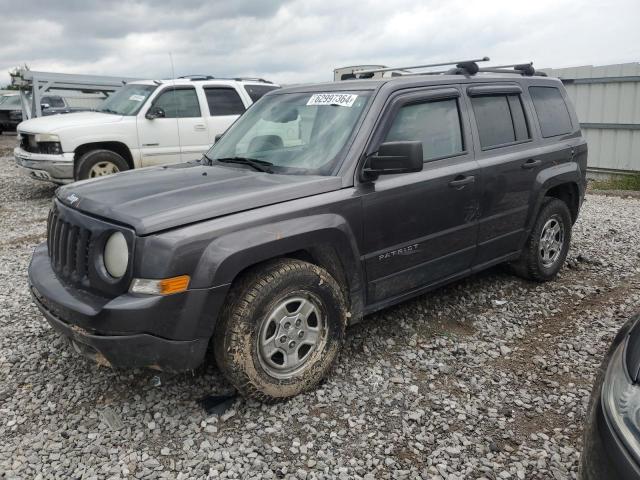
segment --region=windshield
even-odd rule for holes
[[[245,158],[269,163],[274,173],[290,173],[328,175],[332,172],[339,161],[346,145],[370,97],[370,92],[340,92],[322,93],[295,93],[270,95],[263,98],[253,105],[224,135],[209,151],[206,156],[209,161]]]
[[[18,95],[13,95],[9,96],[1,97],[5,100],[0,100],[0,105],[1,105],[6,108],[7,107],[15,107],[16,109],[20,109],[21,107],[21,103],[20,96]]]
[[[150,95],[158,86],[155,85],[128,84],[110,96],[101,104],[97,110],[101,112],[130,116],[136,114]]]

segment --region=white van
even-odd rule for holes
[[[269,91],[280,87],[262,79],[216,79],[206,75],[162,81],[155,80],[131,82],[113,94],[95,111],[36,118],[20,123],[18,129],[19,144],[14,150],[15,161],[30,177],[60,183],[106,175],[134,168],[196,160],[214,143],[216,136],[222,133],[254,102]]]

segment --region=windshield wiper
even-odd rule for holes
[[[273,164],[269,162],[262,160],[235,156],[237,157],[230,157],[215,159],[218,161],[224,163],[234,163],[248,165],[257,170],[263,172],[270,173],[274,173],[269,167],[273,166]],[[207,158],[211,161],[210,157],[205,157]]]
[[[120,115],[120,113],[111,109],[105,108],[101,109],[96,110],[99,112],[109,113],[113,114]]]

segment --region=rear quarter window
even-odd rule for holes
[[[555,87],[547,87],[537,86],[528,88],[531,96],[540,127],[541,131],[542,137],[546,138],[560,135],[570,133],[573,129],[568,109],[563,97],[559,89]]]
[[[270,91],[280,88],[276,86],[262,85],[255,85],[251,84],[249,85],[244,85],[244,89],[248,94],[253,102],[255,102],[263,96]]]

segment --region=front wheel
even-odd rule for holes
[[[558,273],[562,267],[566,258],[571,240],[572,226],[571,215],[567,206],[563,201],[550,197],[545,199],[526,244],[519,259],[511,265],[515,273],[524,278],[541,282],[552,280]]]
[[[316,265],[294,259],[279,259],[249,272],[235,284],[224,307],[214,335],[213,345],[216,362],[223,373],[243,395],[269,403],[285,399],[314,388],[327,376],[334,364],[343,342],[347,316],[344,298],[340,287],[330,274]]]
[[[109,175],[130,169],[127,162],[121,155],[110,150],[104,150],[93,150],[86,153],[78,160],[76,168],[76,180],[82,180]]]

